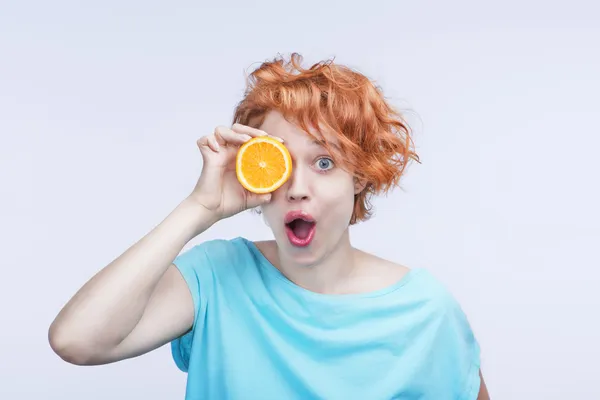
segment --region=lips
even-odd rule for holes
[[[311,215],[303,211],[297,210],[299,211],[292,211],[287,213],[284,218],[285,228],[288,239],[293,246],[300,247],[306,247],[311,243],[314,237],[316,229],[316,222]]]

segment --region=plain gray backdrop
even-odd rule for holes
[[[64,362],[50,351],[46,331],[58,311],[83,283],[161,221],[194,186],[202,165],[194,140],[229,122],[244,89],[244,74],[279,53],[301,52],[308,64],[331,56],[373,78],[393,103],[407,112],[423,164],[412,164],[400,190],[376,201],[375,219],[352,228],[352,240],[356,246],[412,267],[426,267],[445,283],[463,305],[482,348],[482,366],[493,399],[600,399],[597,375],[599,368],[600,216],[599,164],[600,23],[595,2],[507,1],[492,3],[471,1],[265,2],[119,1],[0,1],[0,242],[2,258],[0,285],[0,399],[182,399],[186,376],[174,366],[168,345],[136,359],[98,367],[75,367]],[[270,238],[270,231],[258,215],[246,213],[221,222],[189,245],[211,238]]]

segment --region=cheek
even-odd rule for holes
[[[319,182],[319,188],[318,193],[321,193],[325,197],[338,201],[345,201],[354,197],[354,188],[353,179],[345,173],[339,173],[334,176],[330,177]]]
[[[326,210],[333,216],[335,215],[338,218],[346,219],[346,216],[350,217],[354,207],[354,186],[352,180],[344,179],[337,180],[332,180],[328,182],[324,182],[321,188],[319,188],[317,198]]]

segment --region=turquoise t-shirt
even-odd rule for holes
[[[380,400],[398,399],[441,400],[476,399],[479,389],[479,346],[460,307],[448,291],[424,269],[412,269],[397,283],[384,289],[364,294],[328,295],[311,292],[291,282],[267,260],[253,243],[243,238],[229,240],[211,240],[191,248],[178,256],[174,262],[184,277],[192,294],[195,308],[195,319],[192,330],[171,342],[172,355],[178,367],[188,373],[185,399],[220,400],[232,399],[261,400],[325,399],[330,400]]]

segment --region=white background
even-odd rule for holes
[[[493,399],[600,399],[597,374],[599,370],[600,199],[599,172],[600,13],[597,4],[574,1],[432,2],[261,2],[260,8],[251,2],[121,1],[28,1],[0,2],[0,241],[2,261],[0,284],[0,399],[183,399],[186,376],[173,365],[168,346],[136,359],[99,367],[76,367],[65,363],[52,353],[47,341],[47,328],[61,307],[86,280],[160,222],[193,187],[202,166],[194,141],[220,124],[228,124],[244,88],[244,73],[280,53],[301,52],[309,63],[333,56],[373,78],[398,107],[407,110],[423,165],[412,165],[400,190],[376,202],[376,218],[351,230],[354,245],[413,267],[427,267],[450,288],[461,303],[481,344],[483,369]],[[270,237],[270,232],[257,215],[246,213],[218,224],[195,242],[209,238],[243,236],[253,239]]]

